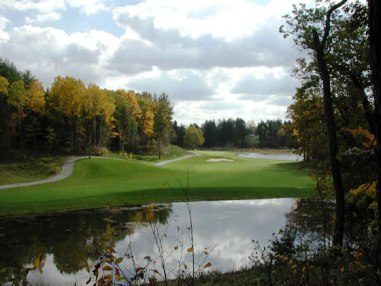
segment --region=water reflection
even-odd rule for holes
[[[144,207],[74,212],[56,215],[30,218],[0,220],[0,282],[12,281],[16,283],[27,281],[33,285],[66,285],[75,283],[84,285],[90,276],[88,270],[93,268],[100,254],[100,247],[110,246],[114,248],[118,257],[132,251],[137,261],[148,255],[154,257],[158,255],[149,221],[153,211],[158,223],[154,225],[161,234],[166,234],[162,244],[167,256],[168,269],[176,269],[178,262],[186,256],[186,250],[181,254],[179,246],[183,245],[183,250],[189,248],[189,217],[185,203],[176,203],[157,206],[149,211]],[[207,258],[212,265],[211,269],[225,271],[239,268],[246,263],[252,247],[251,239],[258,240],[263,246],[286,222],[286,213],[293,209],[294,201],[290,199],[275,199],[271,200],[200,202],[191,203],[196,257],[201,257],[205,250],[213,250]],[[125,261],[124,269],[129,267]]]
[[[247,158],[255,158],[264,159],[277,160],[296,161],[303,161],[303,156],[298,155],[294,154],[268,154],[250,153],[241,153],[236,155]]]

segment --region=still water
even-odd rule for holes
[[[178,268],[189,266],[191,261],[190,224],[188,209],[186,203],[174,203],[161,205],[73,212],[46,216],[0,220],[0,285],[9,281],[20,282],[27,281],[33,285],[85,285],[105,249],[112,248],[116,257],[124,257],[121,267],[127,273],[132,266],[131,254],[136,266],[145,266],[149,258],[152,268],[160,269],[160,261],[156,242],[159,237],[169,275],[175,275]],[[196,263],[201,270],[208,262],[212,265],[203,271],[215,270],[224,271],[237,269],[248,264],[248,257],[253,249],[252,240],[258,241],[264,247],[272,237],[286,222],[286,215],[295,207],[295,201],[291,199],[261,200],[198,202],[190,203],[191,215],[193,225],[194,251]]]

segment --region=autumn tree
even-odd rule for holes
[[[305,162],[314,164],[315,168],[322,169],[316,165],[318,164],[322,164],[326,165],[327,152],[328,148],[324,125],[323,101],[319,91],[315,89],[307,89],[300,87],[294,96],[294,101],[288,108],[288,116],[291,120],[292,134],[297,142],[296,149],[299,155],[303,156]]]
[[[88,155],[90,159],[92,151],[92,147],[94,144],[94,139],[96,134],[94,134],[96,130],[97,118],[101,123],[105,121],[108,122],[110,121],[110,114],[113,113],[113,103],[109,101],[111,101],[111,97],[109,97],[107,91],[102,89],[94,84],[90,84],[86,89],[84,94],[83,101],[83,112],[84,116],[87,120],[88,124]]]
[[[30,85],[28,89],[28,106],[32,111],[36,113],[40,113],[44,110],[45,106],[45,92],[42,85],[40,81],[36,80],[30,84]]]
[[[27,92],[24,86],[24,82],[22,80],[18,80],[18,81],[13,82],[10,86],[8,93],[8,103],[16,109],[18,121],[18,127],[20,139],[21,154],[25,160],[24,145],[23,138],[22,121],[23,111],[27,104],[28,99]]]
[[[23,119],[18,117],[18,111],[15,105],[11,105],[8,99],[11,85],[18,81],[23,81],[25,73],[20,72],[13,63],[10,62],[1,58],[0,59],[0,77],[3,77],[2,84],[3,85],[2,90],[5,91],[6,87],[6,82],[8,82],[8,91],[4,93],[2,91],[0,94],[0,153],[5,156],[9,156],[10,152],[9,151],[9,146],[21,145],[11,141],[16,137],[10,138],[14,135],[15,127],[19,129],[18,124],[18,120],[15,118]],[[16,99],[11,99],[12,102],[17,105],[21,104],[24,105],[24,102],[20,101]],[[29,78],[32,78],[31,74],[29,72]],[[10,133],[10,128],[14,130]],[[24,91],[25,89],[25,81],[24,83]],[[18,84],[13,86],[16,88]],[[19,132],[21,138],[22,133]],[[12,91],[17,93],[17,90]],[[25,105],[21,107],[24,109]],[[14,93],[11,97],[15,96]],[[13,111],[16,109],[16,112]]]
[[[381,204],[381,57],[380,53],[381,49],[381,22],[380,18],[381,12],[381,5],[380,1],[374,0],[368,0],[368,5],[369,11],[368,15],[369,37],[369,45],[371,64],[371,68],[373,91],[374,103],[375,107],[374,112],[375,123],[374,126],[376,138],[376,146],[375,151],[378,163],[377,178],[377,184],[376,188],[377,190],[378,212],[378,237],[376,259],[376,269],[377,273],[380,273],[381,256],[381,210],[380,212]],[[379,284],[381,283],[380,275],[378,275],[379,281],[378,279]]]
[[[0,76],[0,94],[5,95],[9,94],[8,93],[9,84],[8,80],[4,77]]]
[[[137,146],[139,142],[139,122],[142,112],[138,100],[138,98],[135,92],[131,91],[126,92],[125,90],[117,90],[115,94],[117,101],[117,107],[116,111],[117,124],[120,133],[119,137],[122,143],[123,141],[122,151],[126,146],[129,151],[133,151]]]
[[[115,125],[116,131],[115,129],[114,135],[118,140],[119,149],[123,152],[125,151],[128,129],[128,100],[127,98],[116,93],[115,98],[116,107],[115,110],[114,115],[115,121]]]
[[[6,150],[9,144],[5,143],[9,140],[8,131],[8,125],[7,127],[8,119],[8,111],[6,107],[7,105],[7,98],[9,86],[9,83],[6,77],[0,76],[0,138],[1,142],[0,147],[0,154],[7,151]]]
[[[29,110],[27,115],[25,128],[26,132],[26,136],[25,141],[33,143],[32,146],[37,150],[39,147],[39,138],[42,131],[41,128],[41,120],[44,115],[46,101],[45,98],[45,92],[41,82],[37,80],[33,80],[29,85],[27,92],[28,98],[28,102],[27,106]]]
[[[140,136],[140,142],[146,149],[150,149],[150,145],[152,137],[154,133],[154,102],[152,96],[146,92],[141,93],[143,94],[138,94],[138,101],[141,112],[138,123],[138,127]]]
[[[371,128],[372,124],[369,114],[371,107],[366,91],[369,86],[369,72],[364,41],[366,37],[366,29],[364,21],[366,10],[360,2],[348,3],[344,0],[336,3],[317,1],[316,8],[307,8],[305,4],[294,5],[292,15],[285,15],[286,25],[281,27],[281,31],[286,37],[291,35],[296,45],[308,55],[304,58],[298,59],[298,65],[294,72],[295,76],[300,80],[303,88],[313,87],[319,90],[323,100],[325,131],[327,135],[330,166],[336,198],[336,215],[333,244],[342,247],[345,216],[345,202],[344,195],[345,191],[341,175],[341,167],[338,157],[339,153],[351,147],[343,131],[338,134],[337,130],[344,130],[350,128]]]
[[[77,136],[78,132],[76,129],[80,130],[81,126],[79,125],[79,121],[82,109],[84,96],[85,92],[85,86],[81,80],[70,77],[66,77],[64,78],[59,76],[55,78],[50,91],[49,96],[55,98],[51,101],[53,101],[53,108],[59,112],[63,115],[66,123],[69,128],[70,138],[70,144],[71,152],[79,151],[77,144],[78,140]]]
[[[184,141],[184,146],[191,149],[195,148],[202,145],[203,144],[205,140],[202,132],[200,129],[193,125],[191,125],[185,130]]]

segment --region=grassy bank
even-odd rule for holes
[[[0,162],[0,185],[10,184],[15,183],[20,183],[34,181],[44,179],[57,173],[61,170],[65,158],[61,156],[49,156],[45,157],[37,157],[39,158],[30,157],[26,162],[22,161],[12,162]]]
[[[282,161],[260,159],[240,158],[229,152],[210,152],[202,151],[201,155],[159,167],[147,162],[128,160],[83,159],[76,162],[73,175],[64,180],[48,184],[29,187],[0,190],[0,216],[52,212],[76,209],[139,204],[155,202],[170,202],[184,200],[182,190],[189,178],[190,200],[252,199],[257,198],[290,197],[307,197],[315,195],[313,182],[304,171],[300,170],[298,163]],[[207,162],[211,158],[224,158],[232,161]]]

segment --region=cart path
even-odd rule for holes
[[[180,157],[173,159],[159,162],[155,163],[155,166],[161,166],[165,165],[182,160],[183,160],[196,156],[201,156],[201,154],[193,151],[189,151],[191,154]]]
[[[35,181],[9,184],[5,185],[0,185],[0,190],[13,188],[24,187],[43,184],[49,183],[57,181],[62,180],[68,177],[72,174],[75,160],[84,159],[89,157],[87,156],[69,156],[64,163],[60,173],[57,174],[46,179]],[[190,151],[192,154],[177,158],[156,163],[155,166],[162,166],[174,162],[190,158],[191,157],[201,155],[198,153]],[[101,157],[97,157],[93,156],[92,158],[112,159],[122,160],[124,159],[113,158]]]

